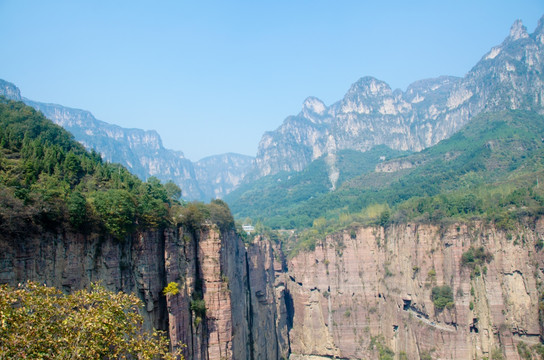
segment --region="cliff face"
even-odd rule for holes
[[[127,129],[98,120],[88,111],[70,108],[54,104],[46,104],[29,100],[23,99],[26,104],[31,106],[42,112],[45,116],[72,133],[77,141],[81,142],[87,149],[94,149],[101,154],[104,160],[122,164],[139,177],[145,179],[154,176],[163,181],[173,181],[181,187],[184,199],[208,201],[215,198],[221,198],[237,187],[241,180],[250,169],[253,164],[253,157],[237,154],[224,154],[209,157],[194,163],[185,157],[181,151],[175,151],[164,148],[159,134],[155,131],[146,131],[139,129]],[[13,88],[18,89],[12,85],[9,93],[7,87],[4,93],[9,94]],[[0,95],[3,89],[0,82]]]
[[[294,309],[293,327],[289,334],[293,359],[301,359],[308,355],[353,359],[377,357],[377,347],[384,345],[399,355],[404,353],[408,359],[418,359],[430,354],[432,358],[477,359],[501,352],[508,359],[520,359],[516,344],[523,342],[530,346],[538,344],[542,335],[539,324],[539,298],[544,256],[535,245],[544,238],[544,220],[535,224],[507,232],[480,224],[466,225],[454,225],[442,228],[435,226],[410,224],[390,227],[385,231],[380,228],[364,228],[329,237],[309,253],[301,253],[289,261],[289,280],[287,287],[293,299]],[[476,268],[462,265],[461,256],[472,247],[482,246],[494,256],[492,260]],[[437,309],[430,298],[434,287],[449,285],[453,295],[453,306]]]
[[[158,231],[133,235],[129,241],[121,243],[94,236],[85,236],[77,234],[55,234],[45,233],[41,236],[22,239],[6,239],[0,236],[0,283],[7,283],[13,285],[28,280],[46,284],[66,291],[70,291],[86,287],[91,283],[100,281],[106,287],[111,290],[138,294],[143,301],[146,310],[143,314],[148,328],[166,329],[165,299],[160,294],[165,285],[164,276],[164,237]]]
[[[118,242],[108,238],[70,234],[49,234],[23,239],[7,239],[0,236],[0,283],[16,284],[23,281],[31,280],[69,291],[78,289],[99,281],[110,290],[135,293],[142,299],[144,306],[143,314],[146,328],[162,329],[168,332],[175,348],[185,345],[183,352],[187,359],[278,359],[280,351],[287,356],[288,350],[278,346],[276,326],[278,320],[273,282],[267,283],[274,275],[269,248],[252,247],[252,257],[249,257],[241,240],[233,233],[221,233],[211,226],[195,232],[182,228],[136,234],[124,242]],[[177,282],[180,290],[179,294],[166,296],[161,292],[169,282]],[[250,292],[252,287],[256,289],[267,289],[265,301],[260,291]],[[256,259],[268,259],[268,265],[264,268]],[[198,301],[202,301],[206,308],[198,307]],[[267,312],[259,312],[264,308],[268,308]]]
[[[0,238],[0,283],[16,284],[26,280],[41,282],[69,291],[100,280],[108,289],[135,293],[144,301],[146,326],[168,331],[174,347],[182,346],[186,359],[324,359],[333,357],[347,359],[378,358],[379,349],[389,349],[401,358],[414,359],[424,358],[477,359],[500,353],[507,359],[520,359],[518,343],[530,347],[539,343],[544,334],[539,321],[539,305],[543,277],[544,255],[541,249],[544,238],[544,218],[534,223],[505,231],[480,223],[439,226],[415,224],[394,225],[387,228],[360,228],[327,237],[310,252],[301,253],[287,261],[277,246],[259,237],[246,247],[233,232],[221,233],[212,225],[195,232],[182,228],[136,234],[122,243],[106,238],[73,234],[46,234],[22,240]],[[477,266],[463,265],[462,254],[481,246],[492,255]],[[445,286],[451,289],[451,303],[441,310],[432,300],[433,289]],[[169,282],[177,282],[180,293],[164,296],[161,292]]]
[[[254,158],[249,156],[239,154],[229,153],[204,158],[194,163],[196,178],[203,193],[207,198],[203,199],[206,201],[213,198],[222,198],[234,190],[239,186],[246,175],[252,168],[254,164]]]

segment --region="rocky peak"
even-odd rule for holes
[[[361,78],[351,86],[346,95],[346,97],[351,97],[354,95],[368,98],[384,96],[393,94],[390,86],[386,82],[382,81],[370,76],[366,76]]]
[[[391,99],[393,93],[389,85],[383,81],[377,79],[373,77],[368,76],[360,79],[350,87],[343,100],[333,106],[337,112],[344,113],[351,113],[368,114],[379,110],[384,103],[385,99]]]
[[[302,115],[313,122],[317,122],[318,118],[319,118],[325,115],[327,111],[327,107],[324,102],[319,99],[315,97],[309,97],[304,101],[302,111]]]
[[[453,84],[459,82],[461,78],[453,76],[441,76],[437,78],[424,79],[416,81],[410,84],[407,88],[406,94],[410,94],[419,92],[424,93],[435,90],[440,87]]]
[[[21,97],[20,90],[13,84],[4,80],[0,79],[0,96],[3,96],[10,100],[21,101]]]
[[[515,21],[510,30],[510,33],[508,39],[512,41],[518,40],[524,38],[528,38],[529,36],[526,28],[523,24],[521,20],[520,21],[519,19]]]
[[[394,149],[418,151],[450,136],[481,112],[509,109],[524,109],[543,112],[544,84],[540,75],[543,71],[544,47],[544,16],[531,36],[520,20],[516,21],[502,44],[494,47],[463,77],[444,76],[413,82],[404,93],[397,89],[394,93],[387,83],[370,76],[363,77],[353,84],[341,100],[330,105],[322,116],[315,113],[316,104],[323,104],[314,98],[307,99],[300,115],[287,118],[277,130],[265,134],[259,145],[256,162],[260,174],[266,175],[282,170],[301,170],[312,160],[328,152],[329,136],[333,137],[336,149],[351,149],[364,152],[377,145],[385,145]]]
[[[321,115],[326,111],[326,106],[323,101],[315,97],[309,97],[304,101],[303,106],[303,112],[312,112]]]
[[[544,44],[544,16],[542,17],[541,17],[536,28],[534,32],[534,36],[535,36],[537,41],[541,44]]]

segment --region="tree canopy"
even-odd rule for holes
[[[137,227],[154,228],[165,226],[170,220],[169,212],[171,207],[179,204],[178,200],[181,194],[179,187],[173,183],[161,184],[157,178],[151,177],[147,182],[143,182],[121,165],[102,162],[100,155],[93,151],[89,152],[73,139],[72,135],[23,103],[10,101],[0,98],[0,200],[0,229],[6,234],[17,235],[21,229],[38,231],[43,228],[56,228],[65,223],[77,231],[104,231],[121,240]]]
[[[149,333],[142,330],[143,320],[137,309],[143,304],[135,296],[122,293],[113,293],[98,285],[93,285],[90,290],[82,290],[66,295],[54,288],[29,282],[16,288],[0,284],[0,359],[124,359],[131,357],[138,359],[175,359],[181,354],[169,352],[169,343],[166,337],[160,332]]]

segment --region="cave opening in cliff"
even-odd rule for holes
[[[291,330],[293,327],[294,311],[295,313],[293,298],[289,291],[290,290],[285,289],[283,293],[284,293],[284,299],[286,308],[287,316],[287,324],[288,330]]]

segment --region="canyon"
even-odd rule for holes
[[[544,218],[506,230],[480,221],[439,225],[416,223],[395,224],[387,227],[357,227],[324,237],[318,241],[314,249],[287,257],[278,244],[258,235],[245,245],[234,231],[221,232],[211,223],[197,231],[184,227],[136,233],[123,242],[98,236],[67,233],[43,234],[22,240],[0,237],[0,282],[14,284],[30,279],[71,292],[98,281],[111,290],[135,293],[143,300],[146,327],[167,330],[174,348],[182,347],[186,359],[361,359],[378,358],[381,349],[386,349],[400,359],[434,358],[439,359],[478,359],[499,353],[510,359],[521,359],[517,349],[520,343],[530,348],[540,343],[544,329],[539,321],[544,263],[541,243],[544,239]],[[478,271],[463,264],[462,257],[469,249],[481,246],[493,255]],[[453,290],[453,302],[442,309],[436,308],[431,295],[434,287],[447,285]],[[162,295],[163,287],[172,282],[178,283],[180,294]],[[191,304],[199,300],[205,301],[205,311],[199,310]]]
[[[159,226],[155,229],[136,231],[121,240],[105,233],[76,232],[72,226],[25,234],[22,228],[12,234],[0,234],[0,283],[15,285],[28,279],[70,292],[100,281],[107,289],[136,294],[142,301],[146,329],[166,330],[174,349],[181,349],[186,359],[292,359],[296,360],[351,359],[524,359],[523,350],[535,355],[543,351],[544,320],[544,220],[541,209],[537,216],[520,216],[529,205],[505,201],[505,216],[514,222],[486,221],[486,216],[455,218],[442,215],[417,221],[391,220],[382,225],[352,225],[327,235],[316,230],[313,246],[297,251],[265,235],[244,236],[205,221],[197,225]],[[98,121],[89,112],[23,99],[15,86],[0,79],[0,94],[29,104],[73,133],[77,140],[101,153],[106,161],[119,161],[143,178],[154,176],[180,184],[186,198],[205,199],[224,196],[245,181],[285,171],[301,171],[320,156],[328,170],[325,191],[333,192],[340,185],[339,160],[344,149],[365,152],[380,144],[398,150],[419,151],[447,138],[480,113],[506,109],[526,109],[542,115],[544,88],[543,73],[544,17],[533,34],[529,34],[520,22],[516,22],[504,42],[490,51],[464,78],[443,77],[415,82],[404,93],[375,78],[365,77],[355,83],[343,99],[329,107],[313,96],[307,99],[300,114],[288,118],[276,131],[264,134],[256,159],[229,153],[192,163],[180,153],[164,149],[157,132],[121,128]],[[538,176],[541,172],[541,152],[530,153],[527,142],[516,144],[516,152],[504,151],[508,158],[532,156],[518,166],[527,176],[517,184],[511,176],[500,179],[513,187],[536,182],[528,191],[538,190]],[[420,167],[425,163],[408,161],[406,157],[377,164],[374,172],[387,176]],[[480,249],[485,256],[472,264],[467,254]],[[163,289],[174,282],[180,293],[163,293]],[[485,150],[499,146],[495,138],[485,142]],[[445,163],[460,153],[446,152]],[[9,151],[6,159],[16,161],[20,157]],[[475,174],[474,169],[459,171],[468,177]],[[442,291],[447,295],[439,302],[436,295]],[[542,199],[530,192],[533,201]],[[263,190],[256,193],[262,202]]]

